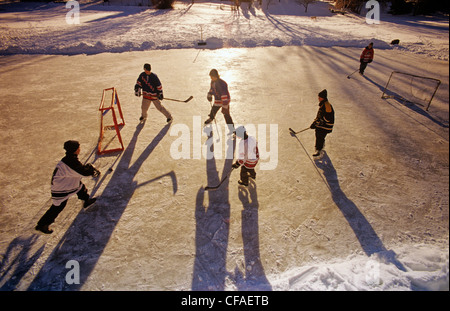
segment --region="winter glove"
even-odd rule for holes
[[[212,100],[212,94],[208,93],[207,95],[207,99],[210,103]]]
[[[139,97],[140,95],[141,97],[141,89],[137,83],[134,88],[135,94],[135,95]]]
[[[93,177],[96,178],[100,176],[101,174],[101,173],[98,169],[94,168],[94,170]]]
[[[315,129],[316,127],[316,125],[314,121],[310,126],[310,129]]]
[[[162,92],[158,94],[157,97],[159,100],[163,100],[164,98],[163,93]]]
[[[91,169],[92,169],[93,173],[92,171],[92,176],[95,178],[101,175],[101,172],[90,163],[86,165]]]
[[[232,168],[236,169],[240,167],[240,165],[238,161],[236,161],[232,166]]]
[[[369,60],[368,63],[370,63],[374,60]]]

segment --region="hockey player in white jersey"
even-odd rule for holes
[[[256,179],[256,175],[255,168],[259,160],[259,152],[256,138],[248,135],[244,126],[239,126],[235,132],[236,137],[240,138],[238,149],[238,154],[237,161],[231,166],[235,169],[241,167],[240,178],[242,178],[238,181],[239,185],[248,186],[249,178]]]
[[[80,145],[78,141],[71,140],[64,142],[64,148],[66,151],[66,156],[57,164],[52,176],[51,186],[52,204],[45,214],[40,219],[35,229],[49,235],[54,231],[48,227],[53,223],[58,215],[65,207],[69,198],[76,194],[80,200],[84,201],[83,207],[86,208],[95,203],[96,199],[90,197],[85,186],[81,181],[82,177],[89,176],[99,177],[100,173],[95,167],[90,164],[83,165],[78,159],[78,156],[80,152]]]

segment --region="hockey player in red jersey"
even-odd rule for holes
[[[37,230],[47,234],[50,234],[54,231],[48,227],[53,223],[58,215],[65,207],[69,198],[76,194],[80,200],[84,201],[83,207],[86,208],[95,203],[96,199],[90,197],[85,186],[81,181],[82,177],[87,176],[99,177],[100,173],[97,169],[90,164],[83,165],[78,159],[78,156],[80,152],[80,145],[78,141],[71,140],[64,142],[64,148],[66,151],[66,155],[57,165],[53,173],[51,184],[52,205],[51,206],[38,222],[35,228]]]
[[[214,95],[214,103],[209,114],[209,118],[205,121],[205,125],[211,123],[215,118],[216,114],[221,107],[222,111],[227,124],[230,128],[231,133],[234,129],[234,124],[232,119],[230,115],[230,95],[228,90],[228,86],[226,82],[220,78],[218,71],[215,68],[210,71],[211,84],[210,89],[207,95],[207,100],[211,102]]]
[[[373,43],[371,42],[363,51],[360,56],[360,66],[359,73],[364,76],[364,72],[368,64],[372,62],[374,58],[374,54]]]
[[[231,166],[235,169],[241,167],[239,185],[248,186],[249,178],[256,179],[256,175],[255,168],[259,160],[259,152],[256,138],[247,134],[246,130],[242,125],[235,130],[236,136],[240,138],[238,148],[238,154],[237,161]]]

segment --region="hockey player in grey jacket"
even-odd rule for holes
[[[85,208],[95,203],[96,199],[90,197],[85,186],[81,181],[82,177],[87,176],[99,177],[100,173],[95,167],[90,164],[83,165],[78,159],[78,156],[80,152],[80,145],[78,141],[69,140],[64,143],[64,148],[66,151],[66,156],[57,164],[52,176],[51,187],[52,205],[42,217],[39,221],[35,229],[44,233],[49,234],[53,232],[48,226],[53,223],[58,215],[65,207],[69,198],[76,194],[80,200],[84,201],[84,208]]]

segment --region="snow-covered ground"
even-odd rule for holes
[[[306,15],[301,6],[281,0],[263,9],[257,6],[233,12],[227,2],[177,2],[174,11],[158,11],[131,6],[81,5],[80,25],[67,25],[65,4],[0,4],[0,87],[0,141],[3,151],[0,156],[0,289],[9,290],[448,290],[449,150],[449,117],[448,18],[382,15],[381,25],[367,25],[363,16],[329,14],[328,1],[311,4]],[[216,184],[229,172],[232,161],[225,159],[227,144],[224,120],[220,114],[212,128],[215,136],[210,140],[200,128],[210,109],[205,97],[209,86],[209,70],[216,67],[230,87],[232,100],[231,113],[236,123],[247,124],[250,134],[258,137],[263,158],[257,170],[257,179],[246,189],[237,187],[238,174],[234,171],[218,191],[204,191],[204,186]],[[97,205],[86,211],[74,197],[54,224],[54,234],[45,237],[33,231],[36,222],[49,206],[50,174],[63,154],[62,143],[69,139],[78,139],[83,147],[80,159],[98,166],[104,174],[99,180],[84,179],[92,194],[99,197]],[[116,86],[126,121],[121,133],[126,148],[123,153],[97,157],[95,151],[99,133],[98,111],[102,90]],[[195,96],[188,104],[163,101],[175,118],[170,126],[153,106],[147,123],[139,126],[140,100],[134,96],[133,85],[145,62],[150,62],[163,83],[165,96],[182,99]],[[428,111],[421,105],[380,98],[392,70],[441,79],[442,83]],[[307,128],[317,113],[317,93],[326,87],[336,112],[336,128],[327,139],[326,154],[321,161],[311,161],[315,132],[306,131],[293,138],[287,130]],[[345,77],[357,68],[360,51],[370,40],[375,43],[376,57],[364,76]],[[67,284],[68,261],[75,260],[80,264],[80,284]],[[217,157],[210,159],[197,153],[213,141]],[[179,143],[187,132],[186,158],[177,158],[183,150]],[[201,25],[206,46],[198,46]],[[400,39],[400,46],[391,47],[391,39]],[[403,81],[405,93],[411,85]]]
[[[449,52],[448,39],[448,16],[423,17],[403,16],[394,17],[385,13],[381,14],[379,25],[366,23],[366,16],[365,12],[360,16],[352,14],[334,14],[328,9],[332,6],[329,1],[320,1],[310,5],[307,12],[293,0],[270,1],[264,0],[260,6],[257,2],[250,9],[247,3],[243,3],[240,10],[234,10],[229,1],[210,1],[196,0],[194,4],[189,1],[176,1],[174,10],[151,11],[146,7],[113,5],[124,1],[110,0],[111,5],[94,5],[90,3],[80,5],[80,24],[66,24],[66,15],[71,11],[60,3],[34,3],[18,5],[3,5],[0,12],[0,54],[62,54],[67,55],[112,52],[140,51],[160,49],[182,49],[196,47],[201,38],[209,44],[204,48],[280,46],[318,46],[323,47],[336,46],[360,48],[372,40],[377,48],[389,49],[391,40],[400,39],[400,45],[395,48],[447,60]],[[74,15],[69,14],[69,20],[73,21]]]

